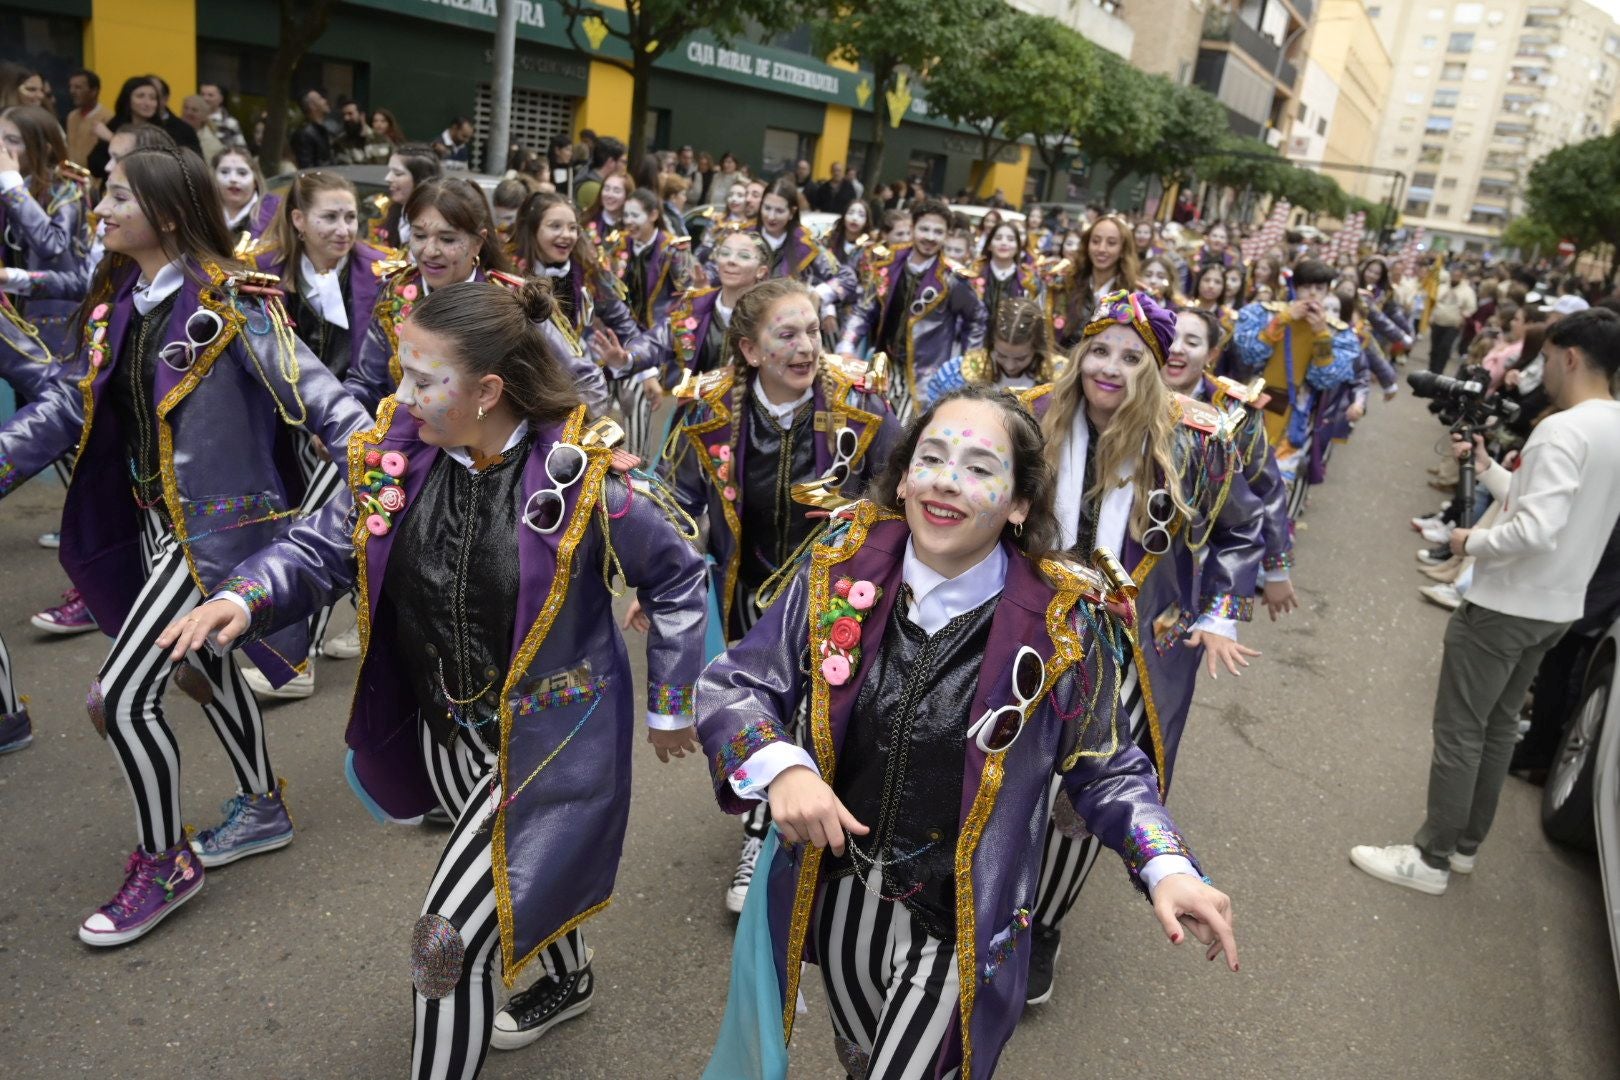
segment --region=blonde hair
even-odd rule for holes
[[[1140,541],[1151,526],[1147,496],[1154,486],[1154,475],[1162,475],[1176,511],[1188,522],[1193,516],[1178,483],[1172,448],[1174,425],[1171,393],[1163,382],[1151,352],[1144,350],[1143,359],[1127,372],[1126,397],[1099,438],[1095,454],[1095,485],[1083,497],[1101,499],[1113,488],[1121,485],[1116,479],[1127,462],[1132,466],[1131,481],[1136,487],[1129,523],[1130,534]],[[1085,407],[1081,371],[1084,354],[1095,342],[1089,335],[1074,348],[1067,366],[1050,391],[1050,404],[1042,421],[1049,461],[1057,468],[1077,412]]]

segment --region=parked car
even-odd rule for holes
[[[684,221],[691,239],[691,244],[694,251],[703,241],[703,237],[711,225],[710,213],[712,209],[723,214],[724,208],[705,204],[687,208],[684,212]],[[819,211],[803,211],[800,215],[800,222],[809,228],[812,234],[818,237],[825,235],[838,222],[840,215]]]
[[[992,207],[967,204],[954,204],[950,207],[954,215],[965,218],[976,232]],[[1022,227],[1026,220],[1026,215],[1020,212],[1008,209],[997,209],[1002,219]]]
[[[1577,710],[1568,724],[1559,745],[1543,791],[1541,823],[1550,838],[1564,845],[1596,851],[1605,899],[1605,908],[1615,960],[1617,980],[1620,980],[1620,689],[1615,682],[1620,670],[1620,619],[1602,636],[1589,662]]]

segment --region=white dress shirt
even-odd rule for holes
[[[330,272],[320,273],[306,254],[300,256],[300,281],[305,289],[304,300],[328,324],[349,330],[349,314],[342,297],[341,275],[349,260],[347,254]]]
[[[144,317],[171,295],[180,289],[185,279],[183,263],[178,260],[168,264],[161,269],[150,282],[138,279],[132,298],[136,310]]]
[[[794,401],[783,404],[772,403],[766,396],[760,382],[756,377],[751,385],[754,399],[767,410],[779,427],[785,430],[791,428],[794,415],[802,405],[813,398],[814,386],[809,388]]]

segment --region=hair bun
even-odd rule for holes
[[[532,322],[545,322],[550,320],[556,309],[556,304],[550,282],[543,278],[526,279],[516,294],[523,307],[526,317]]]

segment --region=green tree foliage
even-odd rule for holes
[[[1540,255],[1550,255],[1555,252],[1562,239],[1558,231],[1532,215],[1521,215],[1508,223],[1501,236],[1501,241],[1506,247],[1518,249],[1527,260]]]
[[[1620,132],[1561,147],[1544,156],[1531,167],[1525,192],[1529,216],[1560,236],[1573,240],[1582,250],[1601,243],[1620,248]],[[1605,284],[1614,285],[1617,261],[1611,260]]]
[[[871,140],[862,176],[869,190],[875,187],[881,174],[887,133],[910,100],[908,86],[911,79],[925,80],[940,59],[973,49],[985,26],[1006,10],[1002,0],[953,0],[943,5],[933,0],[865,0],[859,5],[820,8],[810,22],[816,51],[835,60],[859,65],[870,73],[872,98]],[[704,0],[722,7],[730,0]],[[676,0],[657,0],[673,4]]]
[[[681,45],[693,33],[706,30],[724,43],[751,31],[778,32],[797,23],[800,8],[796,0],[623,0],[622,11],[590,0],[556,0],[566,21],[565,31],[577,50],[623,69],[633,77],[629,149],[632,166],[639,164],[647,144],[648,96],[653,66],[662,56]],[[589,41],[595,33],[598,41],[617,40],[629,51],[629,60],[600,53]],[[500,169],[487,164],[490,171],[498,173]]]
[[[1105,193],[1105,202],[1111,203],[1118,184],[1131,172],[1151,174],[1160,159],[1157,154],[1167,119],[1164,99],[1155,81],[1115,55],[1098,50],[1100,89],[1080,132],[1080,146],[1093,160],[1108,164],[1112,169]]]

